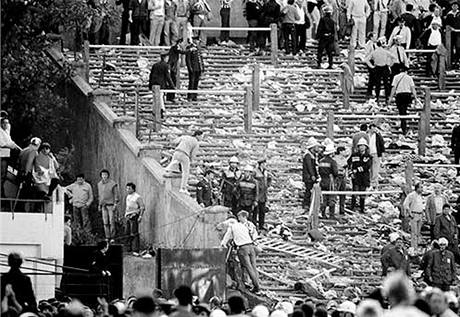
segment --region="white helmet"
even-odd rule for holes
[[[254,170],[253,166],[249,164],[245,166],[243,170],[246,171],[253,172]]]
[[[358,141],[357,146],[364,145],[368,147],[368,143],[366,139],[364,138],[362,138]]]
[[[232,156],[229,161],[231,163],[235,163],[239,164],[239,160],[236,156]]]

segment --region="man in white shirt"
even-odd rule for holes
[[[376,36],[377,38],[385,36],[385,32],[387,23],[388,13],[388,0],[374,0],[373,26],[373,32]]]
[[[159,46],[162,32],[165,21],[165,0],[149,0],[148,4],[148,8],[150,12],[149,16],[150,18],[150,33],[149,40],[153,46]]]
[[[235,223],[228,228],[221,243],[221,247],[226,247],[228,243],[232,240],[236,247],[239,260],[243,270],[246,269],[253,283],[253,288],[250,292],[258,293],[260,290],[260,286],[258,274],[256,266],[256,248],[255,241],[258,236],[257,231],[254,224],[248,221],[248,211],[242,210],[237,215],[239,222]]]
[[[355,46],[358,38],[357,49],[363,49],[365,44],[366,19],[370,14],[370,7],[367,0],[350,0],[347,9],[347,19],[349,20],[353,19],[354,24],[353,25],[351,37],[351,45]]]
[[[404,201],[403,205],[405,213],[409,218],[410,220],[411,247],[416,249],[421,239],[420,231],[423,224],[424,205],[422,196],[421,196],[423,188],[422,189],[422,184],[419,183],[415,185],[415,190],[408,195]]]
[[[389,39],[389,44],[390,46],[394,44],[394,40],[396,36],[400,36],[401,40],[401,41],[400,45],[408,49],[410,48],[411,40],[411,31],[406,25],[405,27],[405,22],[403,18],[399,17],[397,21],[399,25],[395,27],[392,32]]]

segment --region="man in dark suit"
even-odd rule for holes
[[[305,185],[305,193],[303,203],[303,207],[306,211],[309,210],[311,201],[311,192],[313,185],[317,182],[318,178],[317,161],[317,154],[320,145],[318,141],[313,137],[308,139],[306,147],[308,148],[303,158],[303,163],[302,178]]]
[[[202,207],[208,207],[213,205],[213,194],[212,181],[214,178],[214,172],[211,170],[206,170],[204,174],[204,178],[198,182],[196,196],[198,204]]]
[[[458,247],[458,229],[457,224],[454,218],[451,214],[451,209],[449,204],[445,204],[443,207],[442,214],[437,217],[435,222],[434,233],[434,238],[439,240],[441,238],[446,238],[449,243],[448,249],[453,253],[457,262],[460,263],[460,251]]]
[[[452,152],[454,155],[454,164],[459,164],[460,162],[460,124],[458,124],[453,128],[452,132],[451,141],[451,146]]]
[[[149,88],[151,91],[154,85],[159,85],[161,89],[165,89],[174,87],[173,81],[172,81],[170,73],[170,69],[168,64],[165,60],[169,53],[167,52],[165,53],[161,53],[160,58],[161,60],[153,65],[150,73],[149,82]]]
[[[169,51],[168,63],[170,67],[171,78],[173,83],[173,86],[176,90],[178,87],[178,81],[180,73],[180,54],[184,54],[186,52],[182,50],[182,45],[183,39],[179,38],[176,43],[172,46],[171,47]],[[169,93],[171,94],[167,94],[167,100],[174,101],[175,97],[175,93]]]
[[[401,18],[405,21],[405,25],[411,30],[411,41],[410,48],[415,48],[415,43],[418,38],[422,32],[420,22],[417,18],[413,13],[413,5],[409,3],[406,6],[406,12],[401,15]]]
[[[22,312],[37,312],[37,306],[35,297],[30,278],[21,272],[20,268],[22,264],[23,260],[20,254],[16,253],[10,253],[8,256],[8,264],[10,268],[9,272],[2,274],[1,279],[1,295],[5,294],[5,290],[9,284],[15,295],[17,301],[22,307]]]
[[[197,90],[198,88],[200,77],[204,70],[204,64],[200,46],[200,41],[198,36],[192,38],[192,42],[187,47],[185,52],[186,58],[186,64],[188,71],[189,80],[189,84],[188,89],[191,90]],[[187,97],[188,101],[197,101],[197,93],[189,93]]]
[[[122,5],[123,8],[121,21],[121,25],[120,40],[119,44],[121,45],[125,45],[126,43],[126,34],[128,33],[129,21],[129,12],[130,0],[117,0],[115,5]]]
[[[140,40],[139,41],[139,36],[141,33],[147,36],[148,10],[148,0],[130,0],[129,5],[129,19],[128,19],[131,24],[131,45],[138,45]]]
[[[333,56],[335,45],[335,40],[337,37],[336,31],[337,29],[336,24],[332,18],[332,7],[327,5],[324,9],[324,16],[320,20],[318,26],[316,35],[318,42],[317,63],[317,67],[321,69],[321,65],[323,50],[325,50],[328,57],[329,69],[332,69],[333,61]]]

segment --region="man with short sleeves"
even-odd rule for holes
[[[65,188],[66,194],[70,196],[71,200],[70,198],[73,207],[72,211],[73,217],[74,222],[79,226],[89,232],[91,231],[91,224],[89,214],[89,208],[94,199],[91,185],[85,181],[85,177],[84,174],[77,174],[75,182]]]
[[[404,201],[403,205],[405,213],[407,214],[410,220],[411,246],[416,250],[421,239],[421,235],[420,231],[422,227],[423,223],[424,205],[423,200],[421,195],[423,190],[422,185],[419,183],[415,185],[415,190],[409,194]]]
[[[366,19],[370,14],[370,7],[367,0],[350,0],[347,9],[347,17],[348,21],[353,20],[353,25],[351,37],[351,45],[354,46],[356,45],[356,41],[358,41],[357,49],[363,49],[365,44]]]
[[[139,234],[139,223],[141,222],[143,214],[145,210],[145,206],[143,200],[140,195],[136,191],[136,184],[129,182],[126,186],[126,190],[128,194],[126,197],[126,209],[125,213],[126,223],[126,235],[128,238],[128,252],[135,251],[133,252],[138,252],[140,243]]]

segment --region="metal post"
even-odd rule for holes
[[[327,116],[327,128],[326,135],[329,139],[333,140],[334,136],[334,129],[333,131],[334,123],[334,115],[333,111],[328,111]]]
[[[99,80],[98,87],[100,87],[104,79],[105,74],[106,62],[106,55],[104,52],[103,57],[102,67]]]
[[[85,66],[85,79],[88,83],[89,79],[89,61],[90,57],[89,50],[89,41],[85,40],[84,42],[83,59]]]
[[[270,30],[271,48],[271,61],[273,65],[276,65],[278,62],[278,28],[277,24],[273,23],[271,25],[270,23],[271,32]]]
[[[451,69],[452,45],[452,28],[451,26],[447,26],[446,29],[446,40],[447,58],[447,69],[449,70]]]
[[[349,46],[348,59],[348,64],[350,68],[353,75],[355,74],[355,49],[354,45],[350,44]]]
[[[426,151],[426,142],[427,128],[426,126],[427,120],[425,111],[424,110],[420,113],[419,128],[419,132],[418,136],[419,136],[418,150],[418,154],[421,155],[425,155]]]
[[[406,161],[405,174],[405,179],[407,188],[409,192],[411,192],[413,187],[413,180],[414,174],[413,165],[413,161],[409,159],[410,160]]]
[[[139,106],[139,87],[140,86],[136,85],[135,94],[135,121],[136,119],[135,126],[135,132],[136,138],[139,138],[140,125]]]
[[[253,100],[253,108],[254,112],[259,110],[260,100],[260,66],[257,62],[253,67],[252,80]]]
[[[160,86],[158,85],[154,85],[153,88],[153,105],[152,110],[154,118],[154,128],[155,132],[159,132],[161,129],[161,119],[162,99],[162,94],[160,90]]]
[[[349,109],[350,101],[350,97],[349,92],[346,85],[345,74],[344,70],[343,72],[340,73],[340,82],[343,95],[343,105],[345,109]]]
[[[127,115],[126,102],[126,92],[127,91],[123,90],[123,115],[125,116]]]
[[[429,136],[431,135],[431,129],[430,125],[431,117],[431,92],[429,87],[425,87],[425,91],[423,111],[425,112],[426,120],[426,135]]]
[[[252,101],[253,99],[251,87],[247,86],[245,89],[246,93],[245,94],[244,115],[244,129],[246,133],[252,133],[252,114],[253,108]]]

